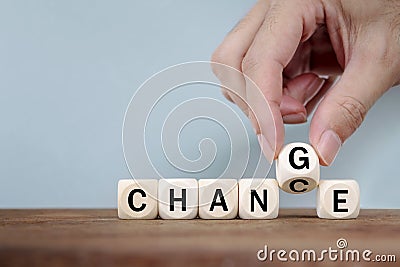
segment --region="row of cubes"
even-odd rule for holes
[[[158,217],[165,219],[193,219],[198,217],[202,219],[233,219],[239,217],[243,219],[273,219],[278,217],[279,209],[279,186],[276,179],[243,178],[239,180],[233,179],[187,179],[172,178],[168,179],[141,179],[137,180],[131,179],[120,180],[118,184],[118,216],[122,219],[154,219]],[[318,185],[317,192],[317,213],[320,218],[333,219],[349,219],[358,217],[360,206],[359,186],[355,180],[321,180]]]

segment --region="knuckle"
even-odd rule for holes
[[[223,74],[223,67],[220,65],[218,64],[228,65],[227,62],[227,57],[225,56],[226,54],[222,48],[221,47],[221,46],[217,48],[212,55],[211,60],[214,63],[218,63],[216,64],[211,64],[211,67],[213,72],[216,76],[220,78]]]
[[[220,63],[224,63],[226,61],[226,57],[224,53],[222,48],[220,47],[218,47],[213,53],[211,59],[212,62]]]
[[[360,101],[353,97],[349,96],[342,96],[337,103],[338,104],[338,108],[343,117],[344,122],[343,120],[342,122],[346,128],[350,133],[349,135],[357,129],[361,124],[363,122],[368,110],[364,104]]]
[[[212,70],[217,77],[223,76],[225,72],[226,74],[227,69],[226,66],[228,66],[232,68],[237,69],[240,67],[240,63],[241,59],[236,56],[232,48],[228,48],[230,47],[228,45],[223,43],[214,51],[211,57],[211,62],[216,63],[211,65],[212,69]]]
[[[244,74],[248,75],[254,71],[258,66],[259,64],[258,60],[253,56],[248,54],[243,58],[242,63],[242,70]]]

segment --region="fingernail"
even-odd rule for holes
[[[320,156],[323,161],[326,165],[330,165],[335,159],[339,151],[342,144],[342,143],[339,137],[335,132],[331,130],[326,130],[322,135],[319,142],[318,141],[317,149]]]
[[[305,113],[296,113],[292,114],[284,115],[283,118],[284,123],[288,124],[292,124],[303,123],[307,121],[307,117],[306,117]]]
[[[325,79],[317,78],[309,85],[309,87],[308,88],[313,90],[318,89],[325,83]]]
[[[307,103],[317,94],[320,88],[324,85],[325,81],[325,79],[316,78],[307,88],[306,91],[304,102]]]
[[[264,155],[268,161],[269,163],[273,163],[272,162],[274,158],[274,152],[269,143],[263,135],[259,134],[256,136],[258,137],[258,141],[260,145],[260,147]]]

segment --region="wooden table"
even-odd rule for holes
[[[400,210],[362,210],[360,216],[355,220],[325,220],[317,218],[314,210],[289,210],[281,209],[279,218],[274,220],[182,220],[118,220],[116,210],[0,210],[0,266],[160,266],[279,266],[289,263],[296,266],[400,266]],[[340,238],[346,238],[348,246],[343,251],[350,249],[373,250],[372,259],[376,254],[395,255],[397,263],[383,263],[379,264],[371,262],[348,263],[326,259],[322,262],[304,263],[282,262],[277,259],[275,254],[272,262],[268,259],[262,262],[257,259],[257,252],[267,244],[269,250],[286,249],[287,253],[294,249],[300,251],[313,249],[317,252],[330,247],[338,250],[336,242]]]

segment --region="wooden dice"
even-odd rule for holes
[[[321,180],[317,192],[317,213],[320,218],[331,219],[350,219],[355,218],[358,216],[360,208],[360,196],[358,183],[354,180]]]
[[[122,219],[155,219],[158,214],[158,203],[157,199],[158,191],[158,181],[154,179],[142,179],[138,180],[130,179],[126,179],[118,181],[118,217]]]
[[[239,217],[243,219],[273,219],[278,216],[279,208],[279,188],[276,179],[254,179],[242,178],[239,183]]]
[[[199,217],[203,219],[232,219],[237,217],[238,211],[238,184],[236,179],[199,179]]]
[[[276,174],[278,183],[281,189],[289,193],[297,194],[309,192],[317,187],[320,177],[320,170],[319,159],[315,151],[310,145],[303,143],[292,143],[285,146],[280,153],[276,162]]]
[[[159,216],[163,219],[192,219],[196,217],[198,213],[198,183],[196,179],[160,179],[158,187],[158,202]]]
[[[147,179],[133,180],[135,179],[120,180],[118,184],[118,216],[122,219],[155,219],[158,215],[163,219],[193,219],[197,217],[204,219],[233,219],[239,217],[243,219],[273,219],[278,216],[279,208],[279,188],[289,193],[295,194],[308,193],[317,187],[317,214],[320,218],[329,219],[352,219],[358,216],[360,208],[360,193],[358,183],[354,180],[320,180],[320,168],[318,156],[311,145],[303,143],[294,143],[284,146],[276,162],[276,171],[277,179],[242,178],[239,182],[235,179]]]

